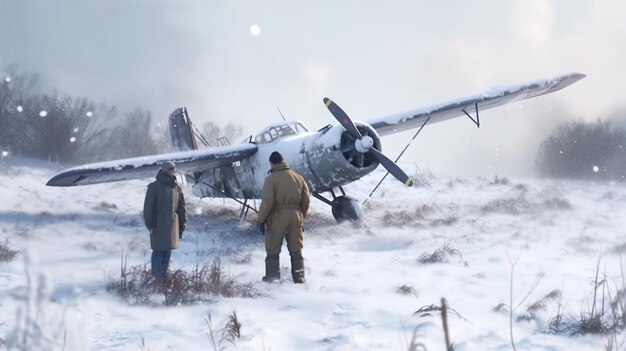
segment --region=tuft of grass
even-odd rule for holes
[[[400,211],[385,211],[382,220],[385,226],[393,226],[400,227],[414,224],[417,218],[413,214],[405,210]]]
[[[432,312],[441,312],[443,307],[438,305],[430,304],[432,305],[426,305],[421,307],[412,314],[417,315],[419,316],[417,317],[431,317],[433,316]],[[451,311],[452,312],[460,319],[467,322],[468,320],[462,316],[459,312],[452,308],[448,306],[446,306],[447,311]]]
[[[416,289],[411,286],[409,286],[405,284],[403,284],[396,289],[395,292],[401,295],[413,295],[416,297],[418,297],[418,293],[417,293]]]
[[[495,175],[493,180],[489,182],[489,185],[508,185],[510,184],[510,180],[508,178],[504,177],[500,177],[497,175]]]
[[[93,209],[98,210],[100,210],[110,212],[114,212],[118,210],[118,206],[114,204],[109,203],[105,201],[100,202],[100,203],[93,207]]]
[[[482,213],[503,213],[515,215],[518,215],[524,212],[528,212],[531,207],[530,203],[524,196],[520,195],[515,198],[508,198],[491,200],[485,205],[481,207]]]
[[[450,262],[450,256],[456,256],[463,260],[462,253],[457,249],[453,247],[449,241],[444,239],[444,241],[442,245],[431,253],[424,252],[417,260],[419,263],[423,264],[446,263]]]
[[[606,273],[600,275],[600,269],[601,259],[599,259],[597,264],[595,277],[593,281],[592,297],[584,307],[576,314],[566,313],[562,304],[560,302],[556,315],[550,319],[549,323],[548,332],[555,334],[564,334],[573,336],[578,335],[596,334],[603,335],[613,335],[621,332],[626,329],[626,283],[623,272],[621,284],[610,284],[606,278]]]
[[[15,258],[19,252],[11,249],[10,247],[10,243],[8,239],[6,239],[4,243],[0,243],[0,262],[9,262],[15,259]]]
[[[422,204],[424,205],[419,206],[413,211],[404,210],[396,211],[390,211],[388,210],[384,212],[382,220],[385,225],[398,227],[409,226],[415,226],[420,221],[426,220],[434,214],[442,210],[436,205]],[[433,220],[431,225],[435,226],[440,225],[450,225],[455,223],[458,218],[454,216],[448,216],[443,218]]]
[[[222,351],[226,349],[226,345],[230,344],[237,347],[236,343],[241,339],[241,324],[237,317],[236,311],[234,311],[227,316],[227,320],[225,325],[222,329],[218,336],[212,321],[210,312],[205,318],[205,321],[207,325],[207,331],[204,332],[208,336],[212,349],[216,351]]]
[[[421,168],[416,164],[414,164],[415,170],[411,177],[413,181],[413,187],[427,187],[431,185],[432,181],[436,179],[435,174],[429,166]]]

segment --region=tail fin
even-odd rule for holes
[[[192,123],[188,116],[187,110],[184,106],[173,111],[169,118],[169,126],[173,147],[177,150],[182,151],[199,149],[198,147],[193,129]]]

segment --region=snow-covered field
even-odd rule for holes
[[[450,337],[457,350],[511,350],[508,305],[512,294],[514,313],[513,331],[517,350],[603,350],[608,338],[603,335],[568,336],[547,333],[550,320],[561,311],[573,318],[592,309],[594,279],[599,259],[604,292],[623,288],[621,256],[626,249],[626,189],[625,185],[495,178],[433,179],[428,186],[408,188],[388,179],[363,208],[367,217],[361,224],[335,224],[329,207],[314,199],[306,227],[304,252],[307,283],[294,286],[289,273],[289,258],[285,247],[281,259],[283,281],[269,285],[260,281],[264,271],[263,237],[255,230],[253,213],[245,224],[237,224],[238,206],[230,200],[187,198],[191,216],[180,249],[173,252],[173,268],[193,269],[198,257],[205,263],[219,257],[224,269],[240,283],[252,282],[261,295],[253,298],[211,297],[209,302],[180,306],[130,306],[104,288],[108,277],[119,278],[121,250],[128,252],[128,266],[146,263],[150,254],[148,237],[140,216],[147,180],[68,188],[53,188],[43,185],[55,171],[31,165],[4,167],[0,173],[0,242],[20,252],[14,260],[0,263],[0,337],[10,343],[24,337],[27,317],[32,316],[45,339],[40,348],[79,350],[212,350],[205,316],[210,315],[218,338],[229,314],[235,311],[241,323],[241,338],[234,344],[223,344],[226,349],[257,350],[409,350],[412,336],[429,350],[445,350],[440,312],[416,313],[420,308],[437,305],[444,296],[452,310],[448,317]],[[346,188],[347,193],[363,201],[384,172],[380,170]],[[443,247],[447,248],[446,262],[430,264],[419,262]],[[561,298],[543,298],[558,288]]]

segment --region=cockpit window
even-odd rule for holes
[[[300,122],[286,122],[284,123],[270,126],[255,136],[255,142],[258,144],[268,143],[282,137],[303,133],[310,131]]]

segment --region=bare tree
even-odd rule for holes
[[[112,130],[109,138],[110,152],[112,158],[123,158],[148,155],[158,153],[159,149],[151,131],[152,117],[149,111],[137,108],[133,111],[125,114],[124,124]]]
[[[20,124],[18,123],[20,115],[27,101],[37,94],[39,87],[39,75],[19,72],[17,64],[11,64],[4,68],[5,75],[0,82],[0,147],[5,148],[11,148],[16,140],[15,128],[19,128]]]
[[[106,129],[103,127],[104,121],[116,115],[116,108],[102,105],[97,109],[95,103],[85,98],[72,98],[55,92],[48,95],[40,95],[29,98],[24,104],[23,109],[18,118],[14,120],[16,124],[13,131],[16,137],[14,145],[22,154],[59,163],[74,163],[94,158],[93,154],[102,146]]]
[[[209,142],[210,146],[214,146],[218,145],[218,139],[225,137],[231,144],[235,142],[243,133],[243,127],[239,125],[229,122],[223,129],[218,126],[215,122],[209,121],[204,123],[202,130],[203,137]]]

